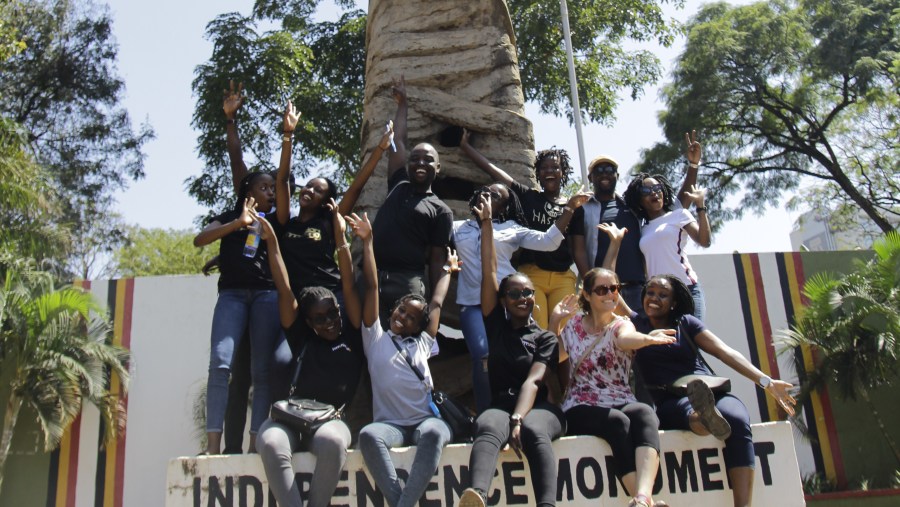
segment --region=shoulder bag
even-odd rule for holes
[[[453,434],[453,442],[471,442],[474,434],[474,414],[463,404],[441,391],[433,391],[426,385],[429,390],[432,402],[437,411],[436,415],[447,423]],[[420,370],[414,365],[407,351],[394,340],[392,336],[388,336],[390,340],[422,383],[426,384],[424,376]]]
[[[336,408],[332,405],[312,399],[299,398],[293,396],[298,380],[306,347],[305,345],[298,358],[291,384],[289,395],[287,399],[275,402],[271,407],[270,416],[272,420],[299,432],[304,439],[311,438],[320,427],[331,420],[341,419],[344,407]]]

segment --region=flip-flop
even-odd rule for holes
[[[731,434],[731,429],[730,425],[715,405],[715,396],[708,386],[701,379],[695,379],[686,386],[688,398],[693,408],[698,414],[701,424],[716,438],[720,440],[726,440]]]

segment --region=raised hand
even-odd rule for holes
[[[585,203],[592,197],[593,193],[580,191],[571,197],[570,197],[566,205],[567,206],[574,210],[580,207]]]
[[[649,337],[650,345],[663,345],[675,343],[676,339],[675,336],[677,332],[675,329],[655,329],[646,335]]]
[[[345,217],[348,223],[357,237],[364,241],[371,239],[372,235],[372,227],[366,212],[361,217],[354,213]]]
[[[462,268],[463,261],[459,260],[457,252],[458,251],[451,249],[448,245],[447,250],[447,262],[445,265],[445,270],[451,274],[458,273]]]
[[[621,242],[629,230],[626,228],[619,228],[616,224],[612,223],[602,223],[597,226],[598,229],[607,234],[611,242]]]
[[[489,197],[488,199],[484,193],[479,196],[479,203],[472,207],[476,214],[479,220],[479,221],[492,220],[492,214],[491,203]]]
[[[702,187],[695,185],[691,185],[691,189],[684,194],[688,199],[691,202],[697,207],[699,208],[704,206],[706,193],[706,189]]]
[[[251,215],[252,222],[257,222],[261,224],[260,231],[260,238],[265,241],[276,236],[270,222],[263,217],[261,217],[255,213]]]
[[[393,121],[389,120],[385,127],[385,131],[380,141],[379,140],[379,145],[382,150],[386,150],[390,147],[394,147],[394,138]],[[393,151],[397,151],[395,147]]]
[[[405,78],[402,74],[399,79],[394,79],[392,82],[392,95],[395,101],[399,104],[407,100],[407,94],[405,80]]]
[[[463,127],[463,131],[462,136],[460,142],[460,146],[463,147],[469,146],[469,141],[471,134],[471,133],[468,129],[464,128]]]
[[[686,147],[685,156],[689,163],[696,165],[701,161],[702,147],[699,141],[698,143],[696,130],[692,130],[691,133],[685,133],[685,137]]]
[[[347,223],[343,216],[339,212],[337,203],[332,196],[324,206],[333,214],[333,225],[336,237],[344,237],[346,233]]]
[[[253,224],[253,217],[258,215],[256,211],[257,204],[253,197],[247,197],[244,202],[242,212],[237,220],[243,227],[247,227]]]
[[[223,108],[226,118],[230,120],[235,118],[236,112],[241,108],[245,98],[242,94],[242,83],[239,83],[236,91],[233,81],[229,80],[229,89],[223,90],[224,99],[223,104]]]
[[[284,133],[293,133],[299,121],[301,114],[290,101],[288,101],[285,110],[283,120],[283,129]]]
[[[566,319],[578,312],[579,309],[578,296],[574,294],[571,294],[564,297],[553,309],[551,315],[551,319],[558,318],[561,320]]]
[[[775,379],[772,379],[771,383],[766,391],[776,399],[779,404],[786,412],[789,416],[793,417],[795,414],[794,406],[796,405],[796,399],[790,394],[789,389],[793,388],[793,385],[787,382]]]

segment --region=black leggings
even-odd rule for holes
[[[658,452],[660,447],[658,430],[659,421],[652,407],[643,403],[636,402],[612,408],[578,405],[565,412],[569,435],[592,435],[602,438],[610,445],[620,477],[636,470],[635,449],[639,447],[652,447]]]
[[[558,407],[546,402],[537,402],[534,407],[523,419],[520,435],[524,453],[527,458],[537,506],[555,506],[557,490],[557,476],[558,466],[551,442],[560,437],[564,430],[564,416]],[[471,452],[469,465],[472,483],[472,487],[490,495],[489,488],[496,469],[499,452],[508,440],[510,432],[510,412],[495,408],[490,408],[483,412],[476,421],[476,435]]]

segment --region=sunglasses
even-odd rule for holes
[[[642,195],[650,195],[656,193],[662,193],[664,189],[664,185],[660,183],[648,186],[641,186],[640,189]]]
[[[488,187],[483,187],[478,190],[479,195],[480,194],[489,194],[491,198],[498,200],[502,198],[501,197],[500,193],[492,190]]]
[[[611,164],[605,163],[597,165],[593,168],[592,172],[597,173],[615,173],[617,170],[617,168]]]
[[[325,325],[331,322],[340,318],[340,312],[338,308],[332,308],[324,314],[318,314],[311,318],[312,324],[319,326]]]
[[[511,289],[506,292],[506,296],[513,300],[517,300],[523,298],[532,298],[536,292],[532,289],[527,288],[525,289]]]
[[[598,285],[592,288],[591,292],[599,296],[604,296],[610,293],[614,294],[618,292],[622,284],[613,284],[611,285]]]

